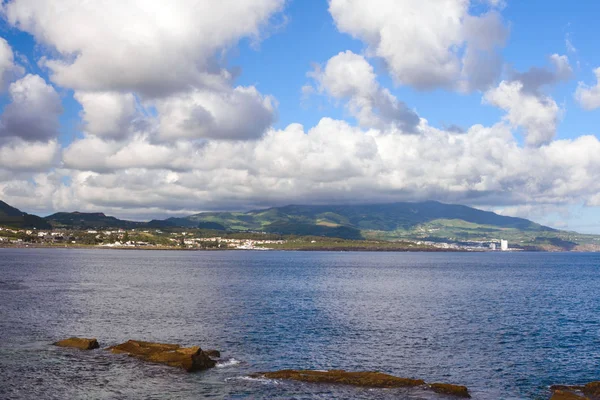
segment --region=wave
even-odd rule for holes
[[[272,379],[261,377],[239,376],[237,377],[229,378],[225,379],[226,381],[237,380],[249,381],[263,384],[268,385],[280,385],[281,383],[280,381]]]
[[[225,368],[235,366],[240,364],[242,362],[234,358],[230,358],[230,359],[222,361],[219,361],[216,365],[217,368]]]

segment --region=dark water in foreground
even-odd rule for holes
[[[468,385],[475,399],[547,399],[547,387],[554,383],[579,383],[600,379],[600,254],[522,254],[243,252],[169,252],[149,251],[0,249],[0,399],[107,399],[120,398],[161,399],[236,398],[370,398],[441,399],[445,397],[417,390],[372,390],[246,379],[249,372],[288,368],[378,370],[397,375]],[[167,342],[221,349],[226,362],[211,371],[193,374],[100,351],[83,352],[53,347],[48,343],[71,336],[97,337],[103,346],[134,339]]]

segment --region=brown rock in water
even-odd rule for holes
[[[182,368],[189,372],[208,369],[214,367],[216,362],[209,357],[199,346],[184,348],[175,344],[170,344],[156,343],[131,340],[107,349],[117,354],[124,353],[129,355],[149,362],[165,364],[169,366]]]
[[[65,347],[76,348],[82,350],[90,350],[100,348],[96,338],[86,338],[70,337],[72,338],[62,340],[52,344],[61,347]]]
[[[210,357],[213,358],[220,358],[221,356],[220,351],[212,349],[210,350],[204,350],[204,353]]]
[[[554,385],[549,388],[552,390],[552,396],[549,400],[600,400],[600,380],[595,382],[591,382],[583,386],[571,385]]]
[[[591,400],[587,397],[585,397],[576,393],[572,391],[568,390],[557,389],[556,391],[555,389],[550,400]]]
[[[306,382],[319,383],[330,383],[351,385],[364,387],[387,388],[412,387],[426,384],[423,380],[404,378],[397,377],[379,372],[370,371],[362,372],[349,372],[342,370],[316,371],[307,370],[280,370],[282,371],[269,372],[254,374],[253,376],[271,379],[286,379]]]
[[[466,386],[449,384],[441,383],[433,383],[429,385],[433,391],[437,393],[451,395],[464,398],[469,398],[471,397]]]
[[[582,390],[585,395],[600,398],[600,381],[594,381],[596,382],[591,382],[585,385]]]

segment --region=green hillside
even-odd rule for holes
[[[111,216],[107,216],[103,213],[92,213],[70,212],[59,212],[46,217],[45,219],[54,227],[59,228],[85,229],[96,228],[114,228],[133,229],[141,227],[145,225],[145,223],[121,220]]]
[[[355,240],[433,242],[440,242],[481,246],[503,239],[508,240],[512,248],[519,248],[527,250],[566,250],[597,251],[600,247],[600,236],[579,234],[574,232],[560,231],[521,218],[509,217],[460,205],[445,204],[433,201],[426,202],[359,205],[330,205],[312,206],[292,205],[245,212],[210,212],[197,214],[182,218],[138,222],[123,220],[100,213],[61,212],[42,218],[24,213],[0,201],[0,226],[46,229],[52,228],[64,228],[78,230],[111,228],[134,229],[157,229],[171,231],[185,229],[197,229],[209,234],[217,234],[221,231],[231,235],[236,233],[247,235],[252,232],[268,233],[287,236],[325,237]]]
[[[202,224],[212,224],[225,230],[250,231],[260,231],[285,234],[328,236],[356,239],[373,236],[373,232],[380,232],[379,236],[390,238],[401,237],[417,232],[428,224],[436,224],[458,229],[476,230],[488,232],[495,229],[540,232],[553,232],[554,230],[521,218],[508,217],[460,205],[452,205],[431,201],[416,203],[403,203],[360,205],[343,205],[309,206],[293,205],[246,212],[216,212],[196,214],[186,218],[173,218],[168,221],[180,226],[198,226]]]
[[[16,208],[15,208],[0,200],[0,226],[16,228],[31,229],[35,228],[40,229],[49,229],[50,225],[44,219],[37,216],[25,213]]]

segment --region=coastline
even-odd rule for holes
[[[116,246],[112,247],[106,246],[84,245],[41,245],[36,243],[27,245],[0,245],[0,250],[5,249],[56,249],[60,250],[73,249],[100,250],[114,250],[133,251],[137,250],[158,251],[212,252],[225,251],[254,251],[258,252],[265,251],[291,252],[295,251],[302,252],[381,252],[422,253],[501,253],[500,251],[493,251],[485,249],[478,250],[468,249],[444,248],[402,248],[352,247],[319,247],[265,248],[256,249],[238,248],[186,248],[163,246]],[[545,252],[552,253],[552,251],[536,250],[527,250],[527,252]],[[522,250],[510,250],[502,253],[509,253],[522,252]]]

